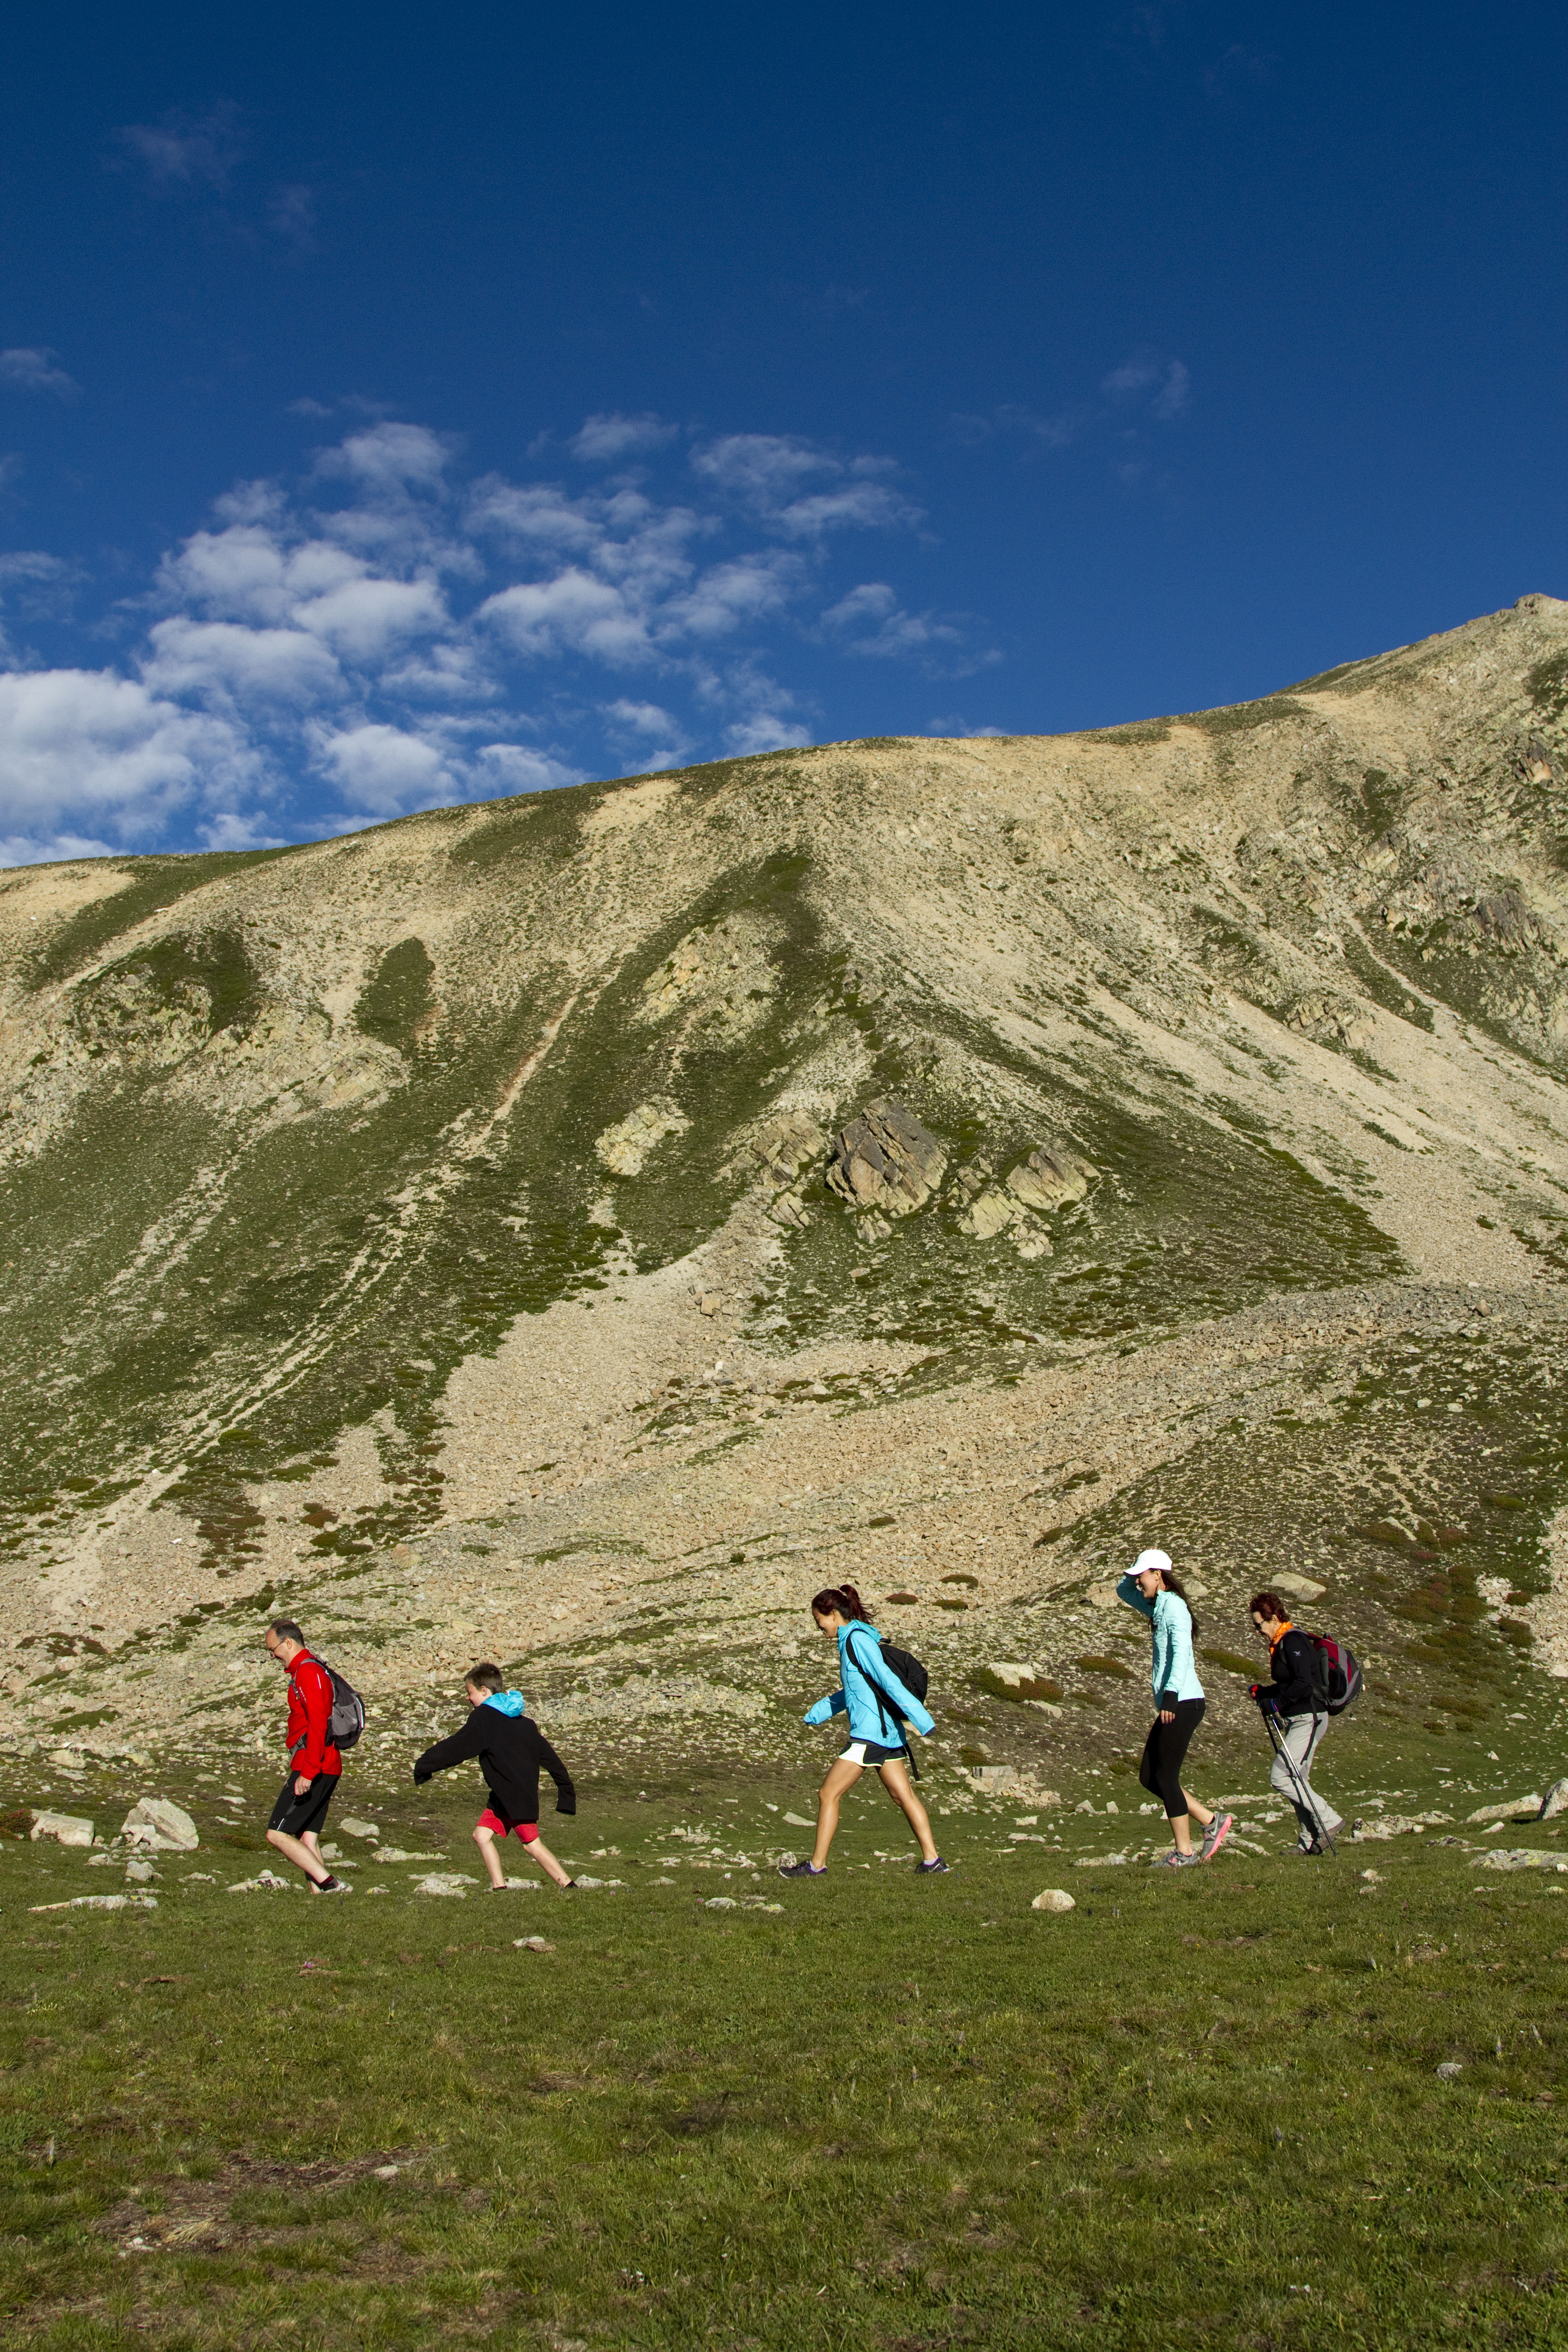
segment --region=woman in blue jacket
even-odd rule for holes
[[[1234,1825],[1232,1815],[1218,1816],[1189,1796],[1181,1784],[1181,1769],[1192,1738],[1203,1718],[1206,1703],[1192,1654],[1196,1624],[1168,1554],[1152,1548],[1142,1551],[1117,1586],[1118,1598],[1150,1621],[1152,1643],[1152,1687],[1157,1714],[1148,1737],[1140,1770],[1141,1784],[1163,1801],[1173,1839],[1173,1852],[1160,1858],[1163,1866],[1177,1867],[1210,1861]],[[1200,1853],[1192,1851],[1189,1817],[1195,1817],[1205,1832]]]
[[[934,1719],[886,1664],[878,1635],[853,1586],[820,1591],[810,1606],[818,1632],[837,1638],[841,1671],[841,1687],[816,1703],[803,1717],[807,1726],[816,1727],[840,1713],[847,1714],[849,1739],[821,1785],[815,1849],[810,1859],[779,1866],[781,1876],[804,1878],[823,1874],[838,1821],[841,1798],[866,1769],[874,1769],[916,1833],[922,1858],[916,1866],[919,1874],[935,1874],[948,1868],[937,1851],[926,1811],[909,1780],[906,1719],[925,1737],[934,1731]]]

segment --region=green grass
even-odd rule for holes
[[[119,1882],[75,1855],[7,1844],[1,1863],[5,2102],[0,2342],[52,2347],[356,2346],[814,2347],[911,2352],[949,2346],[1547,2346],[1568,2340],[1562,2113],[1567,1908],[1541,1879],[1489,1874],[1456,1850],[1410,1840],[1353,1846],[1321,1867],[1243,1853],[1184,1877],[1074,1867],[1073,1838],[1104,1832],[1065,1817],[1068,1852],[997,1853],[999,1814],[943,1822],[953,1874],[931,1884],[871,1856],[904,1843],[879,1798],[852,1801],[830,1878],[782,1888],[765,1868],[785,1830],[761,1800],[802,1803],[796,1786],[591,1807],[579,1824],[546,1824],[557,1850],[629,1883],[623,1891],[441,1902],[407,1893],[411,1871],[360,1869],[397,1892],[341,1904],[220,1891],[251,1853],[161,1865],[155,1914],[30,1913],[28,1904]],[[387,1837],[470,1867],[468,1790],[443,1789],[440,1818],[374,1807]],[[681,1809],[765,1873],[653,1869]],[[1032,1913],[1031,1895],[1057,1884],[1079,1897],[1068,1919]],[[707,1893],[783,1901],[783,1912],[704,1909]],[[536,1957],[511,1941],[536,1932],[557,1948]]]

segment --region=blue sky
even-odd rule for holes
[[[1564,11],[1215,5],[712,8],[345,5],[112,10],[67,4],[12,23],[0,122],[0,859],[303,839],[429,805],[787,744],[892,732],[1052,731],[1237,699],[1567,582]]]

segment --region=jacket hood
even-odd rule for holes
[[[490,1695],[481,1703],[505,1716],[511,1717],[521,1717],[526,1712],[524,1696],[515,1689],[508,1692]]]

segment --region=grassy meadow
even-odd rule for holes
[[[485,1895],[469,1843],[475,1792],[450,1780],[375,1805],[363,1769],[342,1810],[378,1820],[386,1843],[441,1863],[357,1865],[352,1900],[225,1890],[271,1858],[248,1831],[158,1863],[152,1911],[34,1910],[86,1892],[121,1892],[121,1871],[40,1843],[0,1845],[5,2116],[0,2129],[0,2342],[68,2352],[148,2343],[175,2352],[269,2347],[812,2347],[919,2352],[951,2347],[1541,2347],[1568,2344],[1568,2156],[1562,2144],[1568,1912],[1556,1874],[1482,1869],[1477,1831],[1344,1844],[1339,1861],[1306,1865],[1282,1854],[1291,1824],[1247,1808],[1247,1843],[1201,1872],[1078,1866],[1116,1841],[1164,1842],[1125,1777],[1118,1822],[1053,1809],[1021,1829],[1019,1801],[956,1811],[959,1774],[933,1757],[926,1780],[953,1870],[917,1882],[900,1823],[874,1790],[851,1799],[829,1878],[784,1885],[771,1872],[806,1782],[798,1776],[589,1797],[576,1822],[544,1821],[555,1851],[620,1887]],[[464,1900],[413,1893],[426,1868],[475,1875]],[[1078,1900],[1065,1917],[1029,1908],[1052,1885]],[[1503,1843],[1546,1846],[1548,1828],[1504,1832]],[[270,1795],[251,1769],[247,1807]]]

